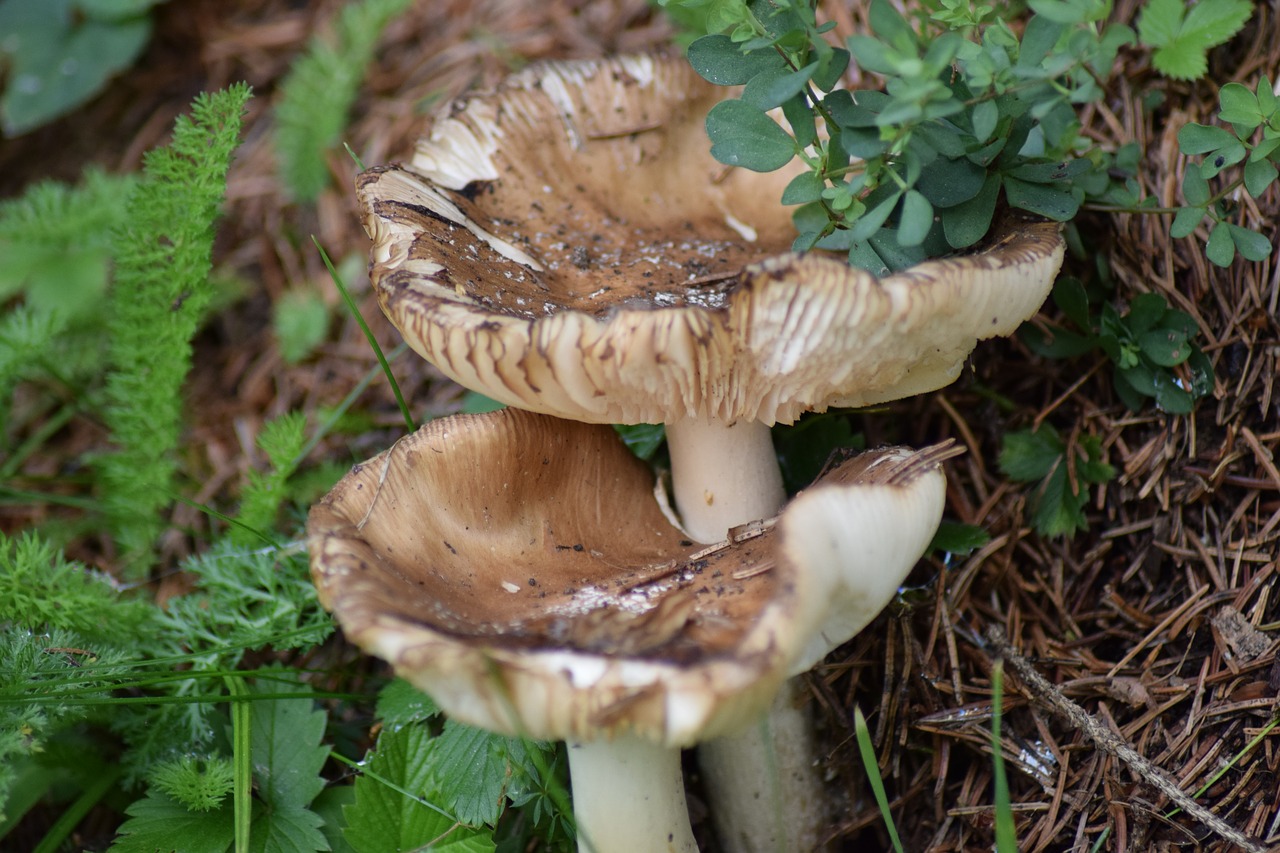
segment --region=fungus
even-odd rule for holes
[[[784,208],[770,202],[792,175],[729,169],[710,158],[702,118],[724,91],[702,80],[679,58],[629,57],[614,60],[541,63],[512,76],[494,91],[458,100],[434,125],[406,166],[377,167],[358,177],[357,192],[372,245],[370,276],[384,311],[413,348],[459,384],[519,408],[588,423],[664,423],[672,462],[672,489],[680,523],[693,541],[715,543],[736,525],[774,515],[786,500],[769,427],[833,406],[866,406],[936,389],[953,381],[978,340],[1010,333],[1044,302],[1063,256],[1058,224],[1007,219],[980,252],[925,263],[880,279],[828,255],[788,253],[793,231]],[[713,813],[738,794],[713,792]],[[810,788],[787,799],[816,801]]]
[[[307,529],[312,571],[322,604],[333,612],[350,642],[390,662],[397,673],[428,693],[455,719],[501,733],[567,741],[580,849],[602,852],[696,851],[685,806],[679,749],[743,725],[761,713],[792,669],[822,655],[832,639],[817,632],[831,623],[832,607],[855,608],[869,621],[895,591],[897,577],[919,557],[942,513],[944,485],[936,451],[916,453],[899,449],[868,453],[837,466],[773,520],[737,530],[730,540],[708,548],[694,543],[669,522],[655,495],[652,472],[630,454],[611,429],[512,410],[436,420],[350,472],[311,512]],[[857,537],[870,529],[898,545],[869,549]],[[886,487],[900,494],[885,501]]]

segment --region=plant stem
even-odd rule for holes
[[[698,853],[688,816],[679,749],[655,744],[637,737],[623,736],[611,740],[568,745],[568,752],[579,853]]]
[[[723,540],[730,528],[743,523],[776,515],[786,497],[769,427],[760,422],[741,422],[731,425],[713,419],[690,418],[665,425],[671,460],[675,501],[686,532],[698,542],[709,544]]]

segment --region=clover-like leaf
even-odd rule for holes
[[[923,242],[933,225],[934,214],[932,205],[918,190],[910,189],[904,195],[897,234],[899,244],[903,246],[918,246]]]
[[[1219,118],[1223,121],[1235,125],[1243,131],[1251,132],[1261,124],[1264,118],[1259,106],[1257,95],[1241,83],[1231,82],[1223,86],[1219,93]]]
[[[778,169],[791,160],[796,150],[794,139],[764,112],[743,101],[730,99],[717,104],[707,113],[706,128],[712,143],[711,153],[716,160],[727,165],[743,167],[753,171],[766,172]]]
[[[1164,367],[1171,367],[1179,365],[1189,357],[1192,347],[1185,334],[1178,330],[1172,329],[1160,328],[1147,331],[1139,336],[1138,344],[1144,355],[1157,365]]]
[[[1243,176],[1245,186],[1250,195],[1257,198],[1277,179],[1278,173],[1276,165],[1269,160],[1263,159],[1259,160],[1252,160],[1244,165]]]
[[[1262,234],[1232,223],[1226,223],[1233,245],[1240,255],[1252,262],[1256,262],[1264,260],[1271,256],[1273,249],[1270,239]]]
[[[1234,259],[1236,248],[1228,224],[1220,221],[1213,226],[1206,247],[1206,257],[1213,263],[1221,267],[1228,267]]]
[[[1203,125],[1195,123],[1188,123],[1179,129],[1177,136],[1181,153],[1188,155],[1204,154],[1216,150],[1237,140],[1233,134],[1221,127]]]
[[[773,49],[745,52],[727,36],[720,34],[702,36],[689,45],[687,57],[695,71],[711,83],[727,86],[744,85],[762,71],[785,68],[785,60]]]
[[[1208,209],[1203,206],[1196,206],[1182,208],[1178,210],[1170,227],[1170,236],[1176,239],[1184,238],[1192,234],[1206,215]],[[1198,170],[1193,173],[1199,175]]]

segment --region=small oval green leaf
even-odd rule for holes
[[[791,160],[796,152],[794,139],[764,112],[740,100],[725,100],[714,106],[706,117],[706,130],[712,142],[711,153],[719,162],[760,172],[769,172],[780,168]]]

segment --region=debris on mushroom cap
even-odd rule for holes
[[[356,181],[366,229],[373,240],[371,276],[384,310],[412,347],[456,381],[513,406],[594,423],[669,422],[689,417],[788,423],[807,410],[881,402],[941,387],[954,379],[978,339],[1007,334],[1036,311],[1048,293],[1064,252],[1058,224],[1008,221],[984,252],[926,263],[880,280],[831,255],[786,253],[794,234],[786,208],[774,203],[788,174],[727,169],[710,158],[702,118],[723,91],[699,79],[681,58],[637,58],[531,66],[492,94],[472,96],[439,120],[409,166],[372,168]]]
[[[512,410],[435,421],[349,473],[312,511],[307,528],[313,576],[325,608],[332,610],[351,642],[392,663],[399,674],[430,694],[454,718],[496,731],[542,738],[589,740],[631,733],[668,746],[681,746],[743,726],[763,710],[827,616],[834,582],[780,548],[788,515],[736,529],[728,542],[708,547],[692,544],[667,521],[652,493],[652,475],[608,428]],[[857,488],[864,479],[835,469],[831,486],[814,486],[814,493]],[[919,555],[913,553],[902,566],[881,566],[892,579],[882,605]]]

